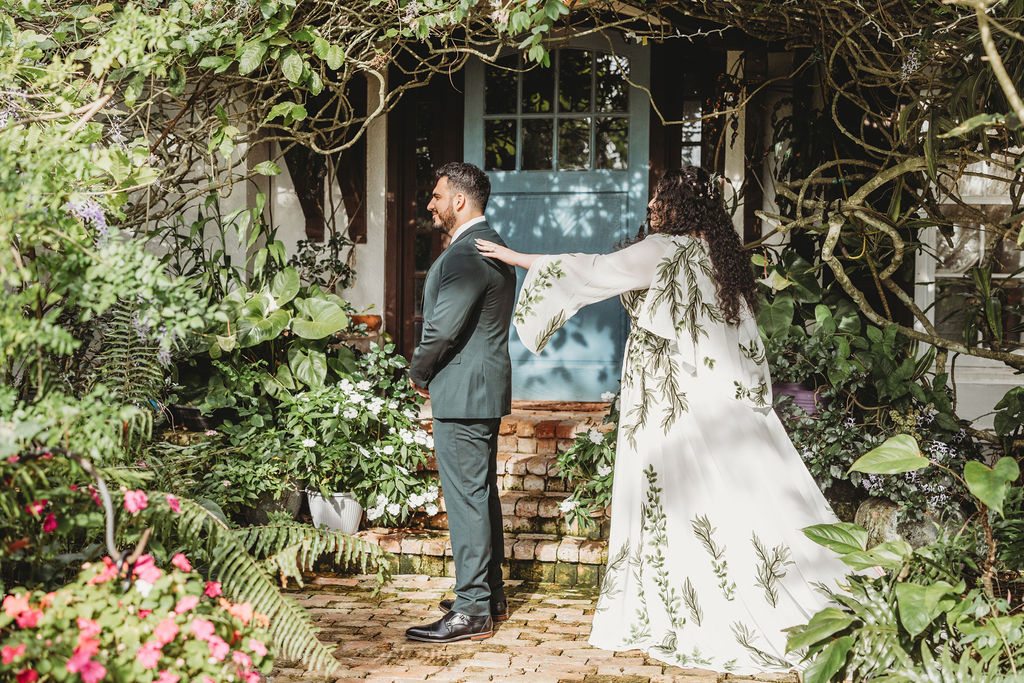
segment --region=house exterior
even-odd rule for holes
[[[267,194],[267,213],[290,251],[300,239],[323,239],[324,230],[347,230],[356,243],[348,256],[357,273],[355,284],[343,294],[358,310],[382,316],[384,328],[404,354],[411,355],[420,334],[422,289],[428,267],[441,250],[440,235],[431,229],[426,206],[433,183],[432,169],[449,160],[467,160],[487,170],[493,186],[486,217],[511,247],[528,252],[603,252],[636,233],[644,218],[651,187],[664,170],[694,162],[721,173],[731,188],[746,187],[734,206],[735,225],[746,242],[760,238],[763,224],[754,211],[773,209],[771,139],[771,117],[795,85],[786,78],[794,64],[794,54],[741,36],[718,33],[695,40],[674,39],[661,43],[632,41],[616,31],[580,37],[564,36],[551,43],[552,68],[525,68],[514,52],[490,65],[474,58],[463,69],[406,92],[395,109],[369,123],[363,139],[334,162],[338,171],[314,191],[323,197],[321,216],[310,222],[308,192],[293,176],[304,167],[287,158],[280,175],[262,179],[247,192]],[[555,335],[543,357],[532,357],[513,335],[514,399],[526,401],[593,401],[616,389],[628,323],[617,300],[587,308]],[[985,415],[1006,390],[1019,383],[1006,367],[970,358],[956,366],[960,414],[969,419]],[[278,149],[264,143],[248,150],[250,165],[279,156]],[[380,100],[377,82],[366,83],[366,111],[374,111]],[[934,285],[921,284],[915,295],[924,306],[935,300]],[[694,117],[709,105],[734,112],[701,121]],[[937,275],[920,264],[918,280]],[[402,75],[394,69],[386,77],[397,83]],[[664,126],[663,120],[685,123]]]

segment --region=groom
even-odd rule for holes
[[[507,345],[516,284],[514,268],[481,255],[474,243],[479,238],[505,244],[483,217],[490,192],[490,182],[485,173],[472,164],[451,162],[435,171],[436,182],[428,208],[435,227],[450,237],[450,243],[429,269],[424,288],[422,337],[410,363],[410,378],[418,393],[431,399],[435,450],[444,496],[456,573],[455,600],[443,600],[440,605],[446,616],[435,622],[407,629],[406,636],[411,640],[441,643],[492,636],[493,621],[508,617],[500,567],[504,552],[501,508],[497,492],[496,455],[500,418],[510,412],[510,360]]]

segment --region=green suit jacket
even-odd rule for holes
[[[429,389],[433,417],[439,418],[499,418],[510,413],[511,391],[511,366],[508,348],[509,327],[514,303],[516,278],[513,267],[480,254],[473,240],[480,238],[504,244],[498,234],[484,221],[470,227],[438,257],[429,270],[424,287],[422,336],[410,363],[410,376],[417,386]]]

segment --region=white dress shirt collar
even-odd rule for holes
[[[458,227],[451,237],[449,244],[453,243],[467,230],[472,226],[485,221],[487,219],[483,216],[479,216],[469,220]]]

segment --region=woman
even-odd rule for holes
[[[846,568],[833,554],[803,536],[802,527],[837,521],[772,410],[768,367],[754,316],[756,293],[752,271],[724,207],[719,188],[702,168],[667,171],[649,205],[649,232],[627,247],[609,255],[529,255],[479,240],[481,253],[529,269],[513,319],[523,343],[537,354],[567,319],[584,306],[619,294],[632,323],[624,358],[621,385],[621,413],[614,478],[608,563],[589,639],[593,645],[611,650],[641,649],[667,663],[743,673],[794,668],[800,657],[787,653],[785,628],[804,622],[829,601],[815,584],[835,589]]]

